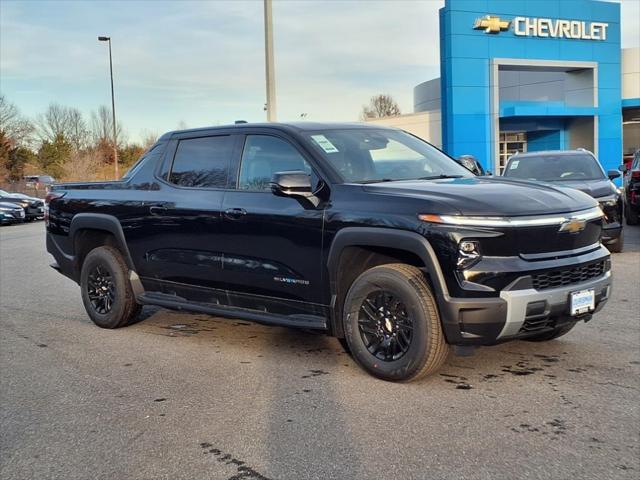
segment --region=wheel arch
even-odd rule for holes
[[[417,266],[427,275],[438,303],[447,293],[446,285],[434,250],[427,239],[415,232],[372,227],[347,227],[336,234],[329,250],[327,264],[331,302],[330,333],[340,338],[344,336],[342,321],[342,312],[344,300],[348,289],[359,274],[368,269],[381,264],[401,262]],[[347,275],[342,275],[341,270],[350,263],[351,268],[345,268]]]
[[[84,258],[88,252],[82,245],[78,245],[85,236],[89,235],[92,241],[91,245],[99,246],[99,240],[96,235],[106,235],[107,240],[103,244],[114,246],[121,252],[128,267],[131,271],[135,271],[134,264],[127,245],[122,227],[118,219],[114,216],[106,214],[92,213],[79,213],[74,216],[70,225],[69,236],[71,240],[72,253],[75,258],[75,265],[79,279],[79,274]]]

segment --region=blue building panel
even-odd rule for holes
[[[594,149],[608,166],[618,162],[622,155],[621,137],[620,4],[591,0],[473,0],[445,0],[445,5],[440,11],[441,43],[442,142],[444,150],[453,155],[472,154],[489,170],[494,170],[496,158],[495,144],[501,124],[507,125],[506,120],[526,119],[521,125],[527,125],[529,149],[569,147],[571,118],[592,117],[594,124]],[[532,98],[525,97],[532,87],[526,85],[527,71],[548,72],[575,72],[576,68],[588,69],[597,64],[597,105],[593,105],[589,89],[595,88],[586,75],[565,76],[564,100],[553,97],[554,89]],[[492,67],[494,59],[500,59],[501,67],[519,71],[525,86],[515,92],[511,88],[509,99],[493,101],[493,96],[501,93],[492,86]],[[545,119],[558,123],[554,129]],[[506,121],[494,122],[495,115]],[[493,112],[494,104],[498,104],[498,112]],[[573,62],[583,62],[579,68]],[[547,95],[548,101],[540,100]]]

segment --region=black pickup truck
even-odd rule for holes
[[[367,124],[247,124],[171,132],[162,136],[120,181],[54,185],[46,201],[47,249],[56,260],[52,266],[79,284],[87,313],[99,327],[114,328],[129,325],[145,303],[278,325],[318,330],[337,337],[363,368],[382,379],[407,381],[437,371],[452,348],[465,355],[474,347],[516,339],[544,341],[566,334],[579,321],[588,321],[607,301],[611,289],[610,254],[600,243],[603,215],[595,199],[579,191],[563,187],[495,177],[478,177],[430,144],[401,131]]]

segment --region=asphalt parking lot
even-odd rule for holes
[[[626,227],[626,252],[613,256],[614,288],[612,299],[602,312],[561,339],[546,343],[514,342],[480,350],[471,358],[450,357],[440,373],[415,384],[391,384],[372,378],[359,369],[333,338],[239,321],[146,308],[139,324],[112,332],[94,326],[84,312],[77,286],[47,266],[50,260],[44,248],[44,225],[40,223],[0,228],[0,478],[5,479],[356,479],[510,479],[519,478],[600,479],[640,478],[640,227]]]

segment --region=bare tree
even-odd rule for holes
[[[149,149],[157,140],[160,136],[155,132],[147,130],[143,130],[141,133],[141,145],[145,151]]]
[[[401,114],[400,108],[391,95],[385,94],[379,94],[371,97],[369,105],[363,106],[361,117],[364,120],[371,118],[376,118],[399,115]]]
[[[41,141],[46,141],[53,142],[57,137],[62,136],[70,142],[74,149],[79,150],[87,147],[89,140],[89,132],[85,121],[81,112],[77,108],[63,106],[55,103],[51,103],[45,112],[38,117],[36,123],[37,131]]]
[[[63,181],[89,181],[96,180],[101,163],[98,153],[93,149],[89,149],[82,151],[73,151],[63,167],[64,172]]]
[[[22,117],[17,107],[8,101],[4,95],[0,95],[0,137],[13,147],[18,146],[29,146],[34,127],[26,118]]]
[[[88,148],[90,141],[90,133],[82,114],[77,108],[69,108],[67,113],[68,115],[68,129],[67,134],[70,141],[76,150],[82,150]]]
[[[47,141],[52,142],[60,135],[66,138],[66,134],[68,130],[68,115],[67,108],[61,105],[55,103],[51,103],[45,112],[39,115],[36,121],[36,126],[38,135],[42,141]]]
[[[101,144],[113,144],[113,121],[110,109],[103,105],[98,108],[98,110],[92,113],[91,128],[93,141],[96,145]],[[124,144],[125,140],[120,123],[116,123],[116,142],[118,146]]]

